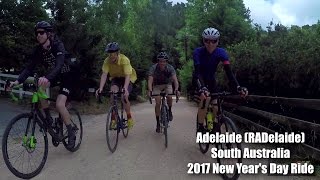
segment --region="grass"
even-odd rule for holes
[[[85,115],[89,115],[102,114],[107,113],[107,112],[109,105],[109,99],[105,97],[102,97],[102,103],[98,103],[98,100],[93,96],[88,98],[90,100],[81,102],[77,101],[73,101],[71,102],[72,106],[76,108],[79,112],[80,114]],[[31,96],[26,96],[22,99],[20,99],[16,102],[11,99],[8,95],[0,95],[1,100],[5,100],[6,103],[14,105],[17,105],[23,108],[30,108],[31,98]],[[130,100],[132,106],[133,105],[141,103],[148,101],[147,100],[147,99],[141,96],[137,96],[136,100]],[[55,108],[54,102],[53,104],[52,102],[51,107],[51,108]],[[53,97],[57,97],[53,94],[52,95]]]

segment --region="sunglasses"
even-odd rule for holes
[[[35,35],[36,33],[36,37],[38,34],[43,35],[44,35],[45,31],[36,31]]]
[[[212,43],[213,44],[217,43],[218,39],[213,40],[209,39],[204,39],[204,42],[207,44]]]

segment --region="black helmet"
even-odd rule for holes
[[[116,52],[120,50],[119,44],[116,42],[112,42],[108,44],[107,45],[105,49],[106,52],[111,53]]]
[[[157,60],[162,59],[168,60],[169,59],[168,55],[164,52],[160,52],[157,56]]]
[[[35,26],[35,30],[34,28],[35,32],[37,29],[44,29],[44,30],[49,32],[53,30],[53,27],[50,25],[51,24],[45,21],[39,21],[41,22],[37,22]]]

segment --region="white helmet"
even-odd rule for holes
[[[202,34],[202,37],[208,39],[218,39],[220,36],[220,34],[218,30],[214,28],[208,27],[210,28],[205,29]]]

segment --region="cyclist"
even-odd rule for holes
[[[172,65],[171,65],[167,63],[168,59],[168,55],[164,52],[160,52],[157,56],[157,63],[151,66],[148,73],[148,96],[151,97],[152,92],[155,94],[160,94],[161,91],[165,91],[168,95],[174,93],[179,96],[180,92],[178,91],[179,87],[178,78],[177,80],[176,72]],[[156,132],[159,133],[160,131],[160,126],[159,119],[160,113],[161,97],[156,95],[155,99],[156,103],[155,108],[156,121],[157,123],[156,128]],[[168,96],[167,100],[169,108],[169,120],[172,121],[172,96]],[[175,88],[173,91],[172,83],[173,81],[174,87]]]
[[[131,129],[134,124],[132,116],[130,110],[129,94],[132,90],[132,85],[137,79],[136,70],[131,66],[129,58],[124,55],[120,53],[120,48],[118,42],[112,42],[107,44],[105,50],[108,54],[108,56],[105,60],[102,67],[103,72],[101,76],[99,89],[95,92],[97,97],[99,93],[101,93],[106,82],[109,72],[109,77],[111,81],[111,92],[118,92],[120,89],[120,87],[123,87],[124,93],[124,98],[122,98],[127,116],[128,122],[128,128]],[[116,124],[115,118],[115,114],[113,112],[112,117],[112,123],[110,127],[115,128]]]
[[[200,97],[200,101],[198,111],[198,132],[204,132],[205,130],[203,123],[207,112],[207,108],[202,108],[203,101],[205,101],[207,107],[211,99],[207,97],[211,91],[211,93],[217,92],[216,82],[215,77],[216,70],[219,63],[222,62],[226,73],[231,84],[233,89],[240,93],[241,96],[243,97],[247,96],[248,92],[246,88],[240,86],[234,75],[231,70],[229,58],[227,53],[224,48],[217,47],[219,42],[220,34],[218,30],[214,28],[209,27],[204,30],[202,34],[202,38],[204,46],[196,48],[193,53],[194,69],[194,78],[196,82]],[[218,111],[216,106],[214,109],[214,115]],[[213,100],[213,103],[216,103],[216,100]]]
[[[74,130],[70,120],[70,115],[66,107],[66,102],[70,95],[73,89],[74,80],[73,75],[70,71],[70,68],[66,61],[65,56],[66,52],[63,44],[53,32],[53,28],[47,21],[41,21],[36,24],[34,29],[36,38],[39,44],[35,47],[30,59],[29,63],[19,76],[17,80],[10,83],[10,88],[15,85],[23,83],[32,73],[36,66],[43,65],[47,69],[47,73],[43,76],[39,78],[38,85],[43,89],[54,86],[60,80],[60,88],[59,93],[56,100],[56,107],[58,111],[61,115],[63,120],[66,125],[68,132],[68,145],[70,148],[74,148],[76,138]],[[53,121],[50,115],[49,106],[48,101],[42,100],[41,105],[46,117],[48,124],[51,125]]]

